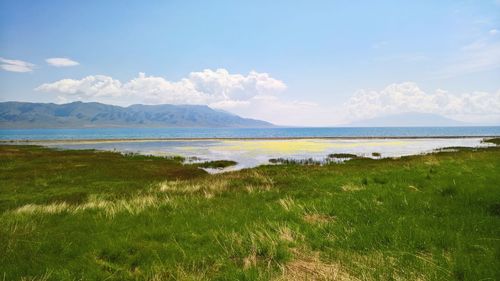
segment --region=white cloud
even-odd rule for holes
[[[79,65],[80,64],[76,61],[72,60],[68,58],[49,58],[45,60],[48,64],[57,67],[66,67]]]
[[[11,72],[21,72],[19,73],[26,72],[32,72],[35,67],[35,65],[31,63],[19,60],[15,60],[7,59],[0,57],[0,62],[1,62],[0,66],[3,70]]]
[[[273,94],[285,90],[286,86],[282,81],[272,78],[269,74],[252,71],[246,76],[239,74],[229,74],[227,70],[223,69],[218,69],[214,71],[207,69],[201,72],[194,72],[190,73],[188,79],[197,91],[206,93],[219,99],[244,100],[251,98],[257,95]]]
[[[494,35],[496,35],[499,31],[496,29],[491,29],[489,32],[489,34]]]
[[[80,80],[69,79],[65,79],[50,83],[43,84],[35,89],[39,91],[59,93],[63,95],[71,95],[80,100],[91,100],[98,99],[102,97],[114,97],[114,98],[122,96],[123,92],[121,88],[122,86],[121,82],[108,76],[100,75],[88,76]]]
[[[252,71],[248,75],[232,74],[224,69],[211,70],[207,69],[201,72],[191,72],[188,77],[177,81],[169,81],[162,77],[147,76],[143,73],[125,83],[108,76],[101,75],[89,76],[79,80],[71,79],[66,79],[44,84],[35,89],[39,91],[50,92],[73,97],[82,100],[99,100],[103,101],[109,98],[121,98],[123,104],[137,103],[154,104],[162,103],[181,104],[208,104],[220,102],[245,101],[259,95],[271,95],[283,91],[287,87],[282,81],[272,78],[269,74]]]
[[[495,93],[477,92],[455,95],[443,90],[438,89],[433,93],[427,93],[420,89],[415,82],[405,82],[398,84],[392,84],[380,91],[374,91],[360,90],[353,95],[344,105],[347,113],[351,120],[358,120],[371,118],[379,116],[409,112],[417,112],[438,114],[464,121],[473,122],[500,122],[500,89]]]

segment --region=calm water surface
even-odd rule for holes
[[[29,140],[94,139],[133,139],[156,138],[266,138],[287,137],[291,138],[298,137],[413,137],[417,136],[422,137],[453,136],[500,136],[500,126],[489,126],[487,127],[399,127],[383,128],[379,127],[359,128],[349,128],[345,127],[335,128],[123,128],[101,129],[28,129],[0,130],[0,140]]]

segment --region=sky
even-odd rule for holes
[[[261,119],[281,125],[306,126],[335,126],[372,118],[408,112],[432,113],[472,124],[500,124],[500,0],[452,1],[141,1],[112,0],[62,1],[0,0],[0,101],[18,101],[63,103],[75,101],[94,101],[124,106],[135,104],[204,104],[246,117]]]

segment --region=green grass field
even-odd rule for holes
[[[313,165],[275,165],[215,175],[208,175],[196,165],[181,165],[181,158],[163,158],[90,151],[60,151],[34,146],[0,145],[0,280],[500,280],[500,147],[445,152],[394,159],[353,159],[343,164]]]

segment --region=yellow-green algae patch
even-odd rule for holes
[[[246,141],[225,140],[221,141],[221,145],[212,147],[214,149],[221,150],[256,151],[268,153],[276,152],[283,153],[312,152],[319,152],[326,151],[333,148],[350,148],[368,146],[402,146],[408,144],[408,142],[402,141],[392,141],[370,142],[333,142],[329,140],[317,140],[312,139],[308,140],[244,140]]]

